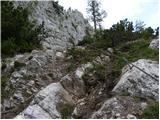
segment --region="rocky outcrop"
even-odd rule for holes
[[[2,74],[7,76],[9,80],[6,83],[5,87],[2,91],[6,96],[6,97],[2,99],[2,116],[10,116],[6,113],[9,112],[10,114],[10,111],[14,112],[14,110],[19,111],[20,109],[16,110],[18,109],[20,105],[22,109],[23,109],[38,91],[42,89],[51,83],[59,81],[61,77],[65,75],[66,74],[64,70],[67,65],[68,64],[64,62],[62,65],[60,62],[63,62],[63,58],[60,59],[60,56],[56,56],[56,52],[52,50],[44,50],[40,51],[34,50],[29,54],[29,53],[21,55],[17,55],[13,58],[8,58],[4,60],[5,65],[6,63],[6,69],[5,67]],[[63,52],[61,52],[62,56]],[[10,73],[12,74],[7,74]]]
[[[144,71],[149,74],[149,75],[146,74],[135,67],[131,67],[131,69],[128,65],[123,68],[121,77],[119,81],[115,87],[114,86],[113,92],[121,94],[124,93],[128,93],[133,96],[136,96],[144,98],[149,97],[153,98],[157,100],[159,99],[159,66],[158,62],[144,59],[141,59],[133,63],[136,66],[140,68]],[[151,77],[152,75],[154,77]],[[150,74],[151,76],[149,76]]]
[[[86,70],[89,68],[93,68],[93,66],[90,62],[86,64],[83,64],[79,67],[74,72],[70,74],[68,74],[61,79],[61,81],[60,81],[64,88],[70,92],[71,93],[75,95],[80,97],[85,95],[85,84],[83,80],[82,81],[82,76],[84,75]]]
[[[29,18],[31,21],[35,21],[37,25],[44,25],[43,33],[40,35],[42,47],[43,45],[43,50],[34,50],[30,53],[26,53],[22,55],[23,54],[14,56],[16,57],[3,59],[4,68],[1,73],[6,76],[8,80],[5,84],[3,91],[6,97],[2,99],[2,118],[12,118],[16,114],[18,114],[13,111],[19,112],[23,110],[28,104],[28,103],[33,97],[36,93],[51,83],[59,81],[62,77],[66,75],[66,71],[64,70],[68,64],[65,60],[64,62],[66,50],[65,49],[81,41],[86,34],[86,32],[92,32],[92,28],[87,21],[79,11],[75,10],[64,10],[62,6],[60,6],[53,1],[14,1],[15,7],[20,6],[25,8],[27,7],[30,13]],[[20,107],[21,106],[21,109],[17,109]],[[11,113],[14,115],[9,115]]]
[[[158,101],[159,95],[159,73],[158,75],[159,70],[158,66],[158,62],[144,59],[141,59],[129,65],[127,65],[122,69],[122,73],[119,81],[113,89],[112,91],[114,96],[109,99],[106,100],[99,110],[98,110],[91,115],[91,118],[96,119],[137,119],[137,116],[141,115],[148,105],[147,98],[151,98]],[[135,66],[136,66],[146,72],[146,73],[143,72],[136,68]],[[152,76],[150,76],[146,74],[150,74]]]
[[[86,34],[86,32],[90,32],[93,30],[88,22],[79,11],[75,10],[70,10],[72,9],[66,10],[68,11],[62,9],[62,6],[55,4],[55,1],[20,1],[17,2],[15,2],[15,6],[21,5],[23,7],[28,7],[31,12],[30,19],[31,20],[35,20],[37,23],[39,25],[43,23],[44,25],[44,30],[46,34],[44,34],[45,38],[41,42],[43,46],[44,49],[48,49],[61,50],[71,46],[74,44],[76,44],[83,39],[83,38]]]
[[[149,46],[150,48],[158,51],[159,49],[159,39],[153,39],[150,44]]]
[[[51,119],[62,118],[61,115],[60,107],[63,107],[59,105],[63,105],[67,103],[72,105],[74,103],[71,96],[68,93],[65,89],[64,90],[60,83],[53,83],[51,84],[42,90],[35,96],[33,100],[27,108],[17,116],[16,115],[15,119],[40,119],[38,118],[45,119]]]
[[[111,98],[105,101],[101,108],[96,112],[92,115],[92,119],[137,119],[135,115],[140,113],[147,107],[147,103],[138,101],[137,102],[134,98],[125,96],[118,96]]]
[[[83,15],[76,10],[63,10],[62,7],[57,4],[53,1],[28,1],[26,2],[23,1],[19,2],[15,2],[15,7],[19,5],[24,7],[28,7],[31,13],[29,17],[30,21],[35,20],[38,25],[43,24],[44,26],[44,33],[39,36],[45,38],[41,40],[43,50],[34,50],[30,53],[26,53],[22,55],[17,55],[12,58],[8,58],[2,61],[3,65],[2,75],[7,75],[8,79],[3,90],[7,96],[2,99],[1,111],[2,109],[2,118],[29,119],[40,119],[73,118],[95,118],[100,119],[119,118],[136,119],[138,114],[142,112],[149,104],[145,101],[148,97],[158,101],[158,86],[159,82],[158,77],[158,63],[155,61],[141,59],[133,63],[131,63],[140,68],[147,73],[147,74],[132,66],[133,65],[123,67],[119,82],[115,85],[116,81],[119,77],[113,67],[112,55],[117,52],[110,48],[106,49],[107,55],[102,54],[98,56],[93,60],[85,64],[76,64],[76,69],[68,71],[67,69],[69,65],[74,64],[69,61],[72,55],[66,57],[67,51],[65,49],[76,44],[83,39],[87,32],[92,32],[92,29],[87,21],[83,17]],[[154,42],[149,46],[154,49],[158,49],[157,42]],[[78,49],[85,50],[86,48],[81,46],[77,46]],[[141,100],[136,100],[137,98]]]

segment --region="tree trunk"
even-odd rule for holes
[[[97,28],[96,23],[96,18],[95,11],[96,13],[95,8],[95,2],[93,0],[92,2],[93,14],[92,12],[93,16],[94,28],[95,32]]]

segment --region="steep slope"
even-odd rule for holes
[[[66,49],[74,44],[76,44],[83,39],[87,32],[92,32],[92,28],[82,14],[76,10],[72,10],[70,9],[66,11],[62,9],[62,6],[60,6],[53,1],[15,1],[14,3],[15,7],[20,6],[27,7],[30,13],[29,19],[34,22],[38,25],[43,24],[44,27],[43,34],[39,36],[42,38],[41,41],[44,50],[34,50],[30,53],[28,53],[17,55],[12,58],[7,58],[2,60],[2,64],[5,66],[2,71],[2,108],[1,106],[2,114],[2,118],[12,118],[26,107],[32,99],[35,94],[40,90],[51,83],[58,81],[66,74],[65,70],[68,64],[64,59],[63,61],[60,55],[65,55]],[[62,52],[56,52],[60,50]]]
[[[30,18],[30,20],[35,20],[40,26],[40,24],[44,24],[45,38],[41,42],[43,46],[44,49],[46,49],[61,50],[67,47],[71,46],[74,44],[76,44],[83,39],[83,38],[86,34],[86,32],[91,32],[92,30],[91,26],[90,25],[86,19],[84,19],[83,14],[76,10],[67,9],[69,10],[63,10],[63,8],[64,7],[60,6],[53,1],[25,1],[18,2],[20,1],[16,2],[15,1],[15,6],[17,6],[19,5],[24,7],[28,7],[31,13]]]
[[[83,15],[76,10],[75,11],[69,10],[65,11],[53,1],[42,1],[28,2],[20,1],[15,3],[15,7],[18,5],[29,8],[31,13],[30,18],[31,21],[35,20],[37,24],[44,24],[44,34],[41,35],[43,39],[42,40],[43,50],[34,50],[30,53],[21,54],[11,58],[7,58],[2,61],[3,66],[2,73],[3,82],[1,110],[2,110],[2,118],[26,118],[30,119],[45,118],[51,119],[60,118],[106,118],[138,118],[138,115],[142,113],[148,107],[150,103],[149,101],[157,102],[159,94],[158,91],[158,69],[158,62],[152,61],[153,58],[157,58],[158,54],[147,47],[150,45],[144,41],[139,40],[125,45],[119,50],[123,53],[120,57],[127,56],[131,62],[139,67],[141,67],[157,79],[155,80],[148,76],[144,73],[133,67],[131,69],[127,64],[124,68],[124,61],[114,56],[118,54],[118,50],[110,48],[102,49],[96,49],[91,46],[74,46],[73,48],[65,49],[81,41],[87,32],[92,32],[92,29],[88,23],[83,17]],[[144,60],[146,59],[150,59],[152,60]],[[120,74],[122,69],[122,74]]]

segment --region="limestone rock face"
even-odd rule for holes
[[[15,117],[17,119],[40,119],[38,118],[45,119],[52,119],[61,118],[61,114],[59,110],[56,108],[58,108],[60,104],[66,103],[67,101],[71,103],[73,102],[71,97],[69,95],[63,88],[60,83],[52,83],[38,93],[30,104],[25,110]]]
[[[43,48],[48,49],[61,50],[71,46],[74,44],[76,44],[83,39],[83,38],[86,34],[86,32],[90,32],[93,30],[92,29],[88,22],[79,11],[70,9],[66,11],[66,10],[61,11],[60,8],[62,6],[58,6],[58,8],[54,6],[54,1],[30,1],[26,2],[22,1],[21,2],[17,1],[19,2],[15,2],[15,6],[21,5],[23,7],[29,7],[29,8],[31,11],[30,20],[35,20],[37,23],[39,25],[43,23],[44,25],[44,31],[48,34],[42,35],[46,37],[41,41]]]
[[[143,70],[147,73],[154,77],[154,78],[151,77],[134,67],[130,68],[129,66],[126,66],[123,68],[121,77],[117,85],[114,87],[113,92],[120,93],[128,93],[134,96],[143,97],[151,97],[157,100],[158,100],[159,96],[159,66],[158,62],[144,59],[141,59],[133,63],[135,65]]]
[[[150,48],[155,50],[159,50],[159,39],[153,39],[150,44],[149,46]]]
[[[30,97],[34,95],[40,90],[51,83],[59,81],[59,80],[64,74],[62,69],[65,69],[67,63],[61,63],[65,57],[63,52],[66,48],[70,47],[74,44],[76,44],[83,39],[87,32],[92,32],[92,28],[88,22],[79,11],[75,10],[65,10],[61,9],[62,7],[57,4],[53,1],[14,1],[14,7],[21,6],[25,8],[27,7],[30,13],[29,18],[30,21],[35,21],[35,25],[44,25],[43,33],[40,35],[42,47],[43,45],[43,50],[34,50],[30,53],[26,53],[22,55],[16,55],[16,57],[4,59],[6,68],[1,73],[5,75],[7,74],[8,80],[5,86],[4,91],[8,93],[6,98],[3,98],[2,105],[2,112],[6,113],[7,112],[17,108],[21,105],[27,102]],[[4,114],[3,117],[8,115]],[[27,108],[31,110],[31,107]],[[40,107],[38,110],[41,111]],[[34,108],[32,105],[32,109]],[[25,107],[27,106],[22,106]],[[39,113],[34,113],[37,114]]]
[[[121,96],[118,96],[111,98],[105,101],[101,108],[92,115],[92,119],[136,119],[136,116],[132,114],[137,114],[141,112],[143,110],[144,110],[141,106],[142,103],[137,101],[137,102],[131,97],[123,96],[119,97]]]

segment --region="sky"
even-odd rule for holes
[[[102,5],[102,9],[103,9],[107,12],[107,16],[104,20],[102,24],[104,28],[109,28],[114,24],[115,24],[121,20],[128,18],[129,21],[133,21],[134,24],[136,20],[138,20],[143,21],[146,25],[146,27],[152,26],[150,27],[154,28],[158,27],[159,23],[158,22],[159,17],[158,14],[158,1],[160,0],[98,0],[100,1]],[[58,0],[60,5],[61,5],[66,9],[68,9],[70,7],[73,9],[77,9],[81,12],[82,12],[85,18],[88,16],[86,12],[87,2],[87,0]],[[92,22],[91,24],[93,25]]]

